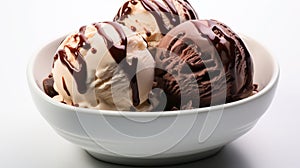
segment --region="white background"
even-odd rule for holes
[[[0,10],[1,25],[0,30],[0,44],[1,48],[0,73],[1,80],[0,85],[1,92],[0,139],[0,167],[29,167],[33,168],[48,167],[54,168],[77,167],[91,168],[96,167],[124,167],[101,162],[92,158],[83,151],[57,135],[40,115],[31,100],[26,78],[26,67],[29,59],[46,43],[76,29],[83,25],[99,21],[108,21],[112,19],[123,1],[119,0],[104,1],[100,0],[80,0],[66,1],[50,0],[46,1],[32,0],[23,1],[19,0],[1,1]],[[276,96],[271,106],[267,112],[261,119],[254,129],[228,146],[218,155],[208,159],[184,165],[173,166],[177,168],[193,167],[254,168],[275,168],[279,167],[300,168],[300,112],[299,108],[300,82],[300,32],[300,6],[296,0],[286,0],[282,1],[266,0],[237,1],[231,0],[224,1],[220,0],[210,1],[190,0],[201,19],[213,18],[224,22],[237,32],[241,32],[254,38],[266,46],[279,61],[281,69],[280,82]]]

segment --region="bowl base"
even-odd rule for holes
[[[139,166],[161,166],[179,164],[185,163],[202,159],[212,156],[218,153],[223,147],[219,147],[214,149],[207,151],[194,154],[181,156],[172,157],[164,158],[135,158],[125,157],[111,156],[105,155],[91,151],[87,151],[87,153],[91,155],[93,157],[101,161],[109,162],[111,163],[124,165]]]

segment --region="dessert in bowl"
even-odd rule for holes
[[[51,42],[43,48],[33,57],[28,66],[27,74],[29,87],[35,104],[37,108],[45,119],[57,133],[69,141],[79,146],[87,151],[96,158],[110,162],[135,165],[153,165],[172,164],[189,161],[205,157],[213,154],[220,150],[223,146],[231,142],[244,134],[254,127],[258,120],[267,110],[274,96],[279,77],[279,67],[274,57],[259,43],[253,39],[245,36],[241,36],[244,42],[252,56],[254,68],[254,76],[253,80],[255,84],[259,85],[259,92],[247,98],[224,104],[214,106],[184,110],[153,112],[139,112],[100,110],[77,107],[61,103],[49,97],[43,90],[42,82],[51,70],[53,56],[61,42],[65,37],[60,38]]]
[[[107,22],[99,22],[81,27],[78,31],[53,41],[40,50],[29,63],[27,73],[29,86],[34,101],[41,114],[56,132],[66,139],[82,148],[98,159],[116,163],[147,166],[173,164],[185,162],[206,157],[216,153],[225,145],[241,136],[251,129],[268,108],[274,96],[279,76],[279,68],[275,60],[262,45],[249,37],[236,35],[227,25],[215,20],[199,20],[196,12],[187,0],[129,0],[121,7],[113,21]]]

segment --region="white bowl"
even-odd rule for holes
[[[182,111],[160,112],[128,112],[108,111],[87,109],[69,106],[56,101],[47,96],[43,91],[42,86],[42,80],[50,73],[53,56],[63,37],[50,43],[41,50],[30,62],[28,68],[28,81],[34,102],[40,112],[58,134],[73,143],[88,151],[92,156],[105,161],[124,164],[149,166],[150,165],[161,165],[181,163],[202,158],[214,154],[225,145],[236,139],[250,130],[256,124],[258,120],[265,112],[269,106],[274,96],[279,77],[279,67],[273,57],[268,53],[264,47],[249,37],[242,37],[253,57],[255,73],[254,78],[255,83],[259,85],[260,89],[259,93],[239,101],[211,107]]]

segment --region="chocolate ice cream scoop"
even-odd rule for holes
[[[165,92],[167,98],[167,102],[165,110],[186,109],[208,106],[230,102],[242,99],[252,95],[254,89],[253,82],[253,67],[251,57],[246,47],[240,37],[224,24],[215,20],[195,20],[188,21],[174,28],[162,39],[158,45],[155,58],[157,66],[155,81],[155,87],[160,88]]]

